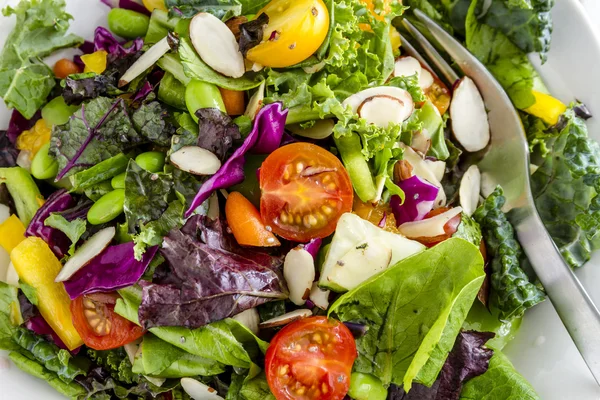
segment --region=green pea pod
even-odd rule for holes
[[[56,177],[58,170],[58,162],[52,157],[48,153],[50,145],[50,141],[39,149],[32,161],[31,166],[31,174],[36,178],[42,180],[48,179]]]
[[[69,177],[72,185],[74,189],[80,189],[78,188],[86,189],[96,184],[104,181],[125,172],[130,158],[130,156],[121,153],[117,155],[101,162],[92,167],[77,173]]]
[[[347,170],[356,193],[363,202],[367,202],[376,197],[376,189],[369,166],[362,153],[362,146],[360,138],[357,133],[351,133],[353,134],[334,139],[336,146],[341,156],[343,163]]]
[[[124,172],[112,178],[110,182],[113,189],[124,189],[125,187],[126,172]]]
[[[136,39],[134,38],[145,36],[149,26],[150,18],[143,14],[134,11],[121,8],[113,8],[108,14],[108,24],[111,31],[117,35],[127,39]]]
[[[179,81],[169,72],[165,72],[165,76],[161,79],[158,91],[158,99],[171,106],[182,110],[186,110],[185,94],[186,90],[185,86]]]
[[[353,400],[386,400],[388,392],[379,379],[372,375],[354,372],[351,376],[350,386],[348,394]]]
[[[41,113],[42,117],[48,125],[62,125],[68,122],[69,118],[77,111],[79,107],[75,106],[70,106],[66,104],[62,96],[58,96],[50,101],[42,108]]]
[[[100,225],[111,221],[123,213],[124,209],[125,192],[124,189],[116,189],[102,196],[89,210],[87,216],[88,222],[93,225]]]
[[[138,155],[135,159],[135,161],[140,167],[149,172],[155,173],[160,172],[163,170],[165,163],[165,154],[161,152],[155,151],[150,151]]]
[[[97,201],[103,196],[108,193],[113,191],[113,189],[117,189],[112,187],[110,179],[105,181],[101,182],[91,186],[85,189],[84,193],[89,199],[93,201]],[[123,187],[124,189],[124,182]]]
[[[194,120],[198,123],[198,119],[195,114],[198,109],[207,108],[217,108],[226,114],[226,109],[218,87],[216,85],[196,80],[192,80],[186,87],[185,96],[185,100],[187,108]]]

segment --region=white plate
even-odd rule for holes
[[[507,346],[506,351],[518,370],[530,381],[543,399],[548,400],[600,400],[600,391],[573,344],[550,303],[546,301],[528,312],[517,338]],[[600,0],[584,0],[587,11],[575,0],[557,0],[553,13],[555,24],[552,46],[548,62],[541,67],[535,56],[533,59],[551,92],[567,103],[575,99],[582,100],[597,117],[589,121],[590,135],[600,141],[600,74],[598,70],[600,63],[600,36],[586,19],[586,12],[596,25],[600,19]],[[41,380],[34,379],[20,371],[0,354],[0,399],[43,399],[48,400],[63,399]],[[90,39],[96,26],[105,24],[105,15],[108,10],[97,0],[67,0],[67,10],[76,17],[72,24],[72,30],[86,38]],[[596,254],[588,265],[577,272],[596,303],[600,305],[600,254]],[[0,49],[14,24],[14,18],[8,22],[0,16]],[[9,113],[0,101],[0,128],[8,124]],[[17,0],[9,0],[7,4],[15,4]],[[6,0],[0,0],[0,4],[5,4]]]

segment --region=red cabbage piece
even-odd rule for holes
[[[401,181],[398,185],[405,193],[405,200],[403,204],[400,197],[396,195],[392,196],[390,203],[393,212],[398,226],[405,222],[420,221],[432,210],[435,200],[438,194],[439,188],[415,175],[405,180]]]
[[[320,238],[315,238],[317,239],[312,239],[311,241],[304,245],[304,250],[305,250],[311,254],[314,260],[315,259],[316,260],[318,252],[322,244],[322,239]]]
[[[107,5],[112,8],[121,8],[130,10],[138,12],[147,15],[151,14],[145,7],[141,1],[131,0],[101,0],[101,2]]]
[[[65,289],[72,300],[84,294],[103,292],[108,292],[127,287],[136,284],[140,279],[157,252],[158,248],[157,246],[147,249],[140,261],[136,260],[134,256],[134,242],[128,242],[122,244],[108,247],[101,253],[73,275],[69,280],[64,282]]]
[[[136,38],[128,48],[124,47],[125,42],[120,42],[114,37],[110,31],[103,27],[98,27],[95,32],[94,41],[94,51],[103,50],[107,51],[112,57],[122,57],[134,54],[141,50],[143,46],[143,38]]]
[[[458,336],[452,349],[437,379],[430,388],[416,382],[408,393],[398,386],[392,385],[389,390],[388,400],[458,400],[464,383],[469,380],[485,373],[488,369],[490,360],[494,353],[492,349],[484,347],[485,343],[494,337],[494,333],[489,332],[461,331]]]
[[[252,130],[243,143],[212,177],[203,184],[185,215],[187,217],[191,216],[195,209],[203,203],[215,190],[224,189],[240,183],[244,180],[244,174],[245,154],[249,152],[263,154],[269,154],[279,147],[281,143],[288,111],[284,110],[281,103],[273,103],[263,107],[259,112],[257,116]]]
[[[58,259],[62,259],[67,252],[71,244],[70,239],[62,232],[53,228],[45,226],[44,222],[49,217],[51,213],[64,211],[75,206],[75,199],[64,189],[54,192],[38,210],[29,224],[26,231],[26,237],[35,236],[44,240],[49,246]]]
[[[281,273],[282,258],[240,247],[224,228],[226,223],[221,220],[213,221],[203,216],[195,216],[180,230],[172,230],[164,240],[161,253],[168,263],[168,271],[154,283],[143,282],[142,301],[138,313],[139,321],[145,329],[160,326],[182,326],[190,328],[199,328],[211,322],[218,321],[270,301],[287,297]]]
[[[18,136],[24,131],[32,128],[36,124],[37,120],[41,118],[41,111],[38,111],[31,119],[27,119],[23,116],[16,110],[13,110],[11,116],[6,134],[11,143],[15,144]]]

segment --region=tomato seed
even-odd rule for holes
[[[282,376],[287,374],[289,370],[289,366],[287,365],[285,365],[279,368],[279,374],[282,375]]]

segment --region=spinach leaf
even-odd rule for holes
[[[57,181],[78,171],[89,168],[120,153],[124,150],[140,144],[143,140],[138,133],[134,130],[124,102],[121,98],[113,99],[98,97],[83,105],[74,115],[67,124],[54,126],[52,134],[50,152],[56,159],[59,165],[59,172],[56,178]]]
[[[464,387],[461,393],[460,400],[538,400],[539,397],[531,386],[514,368],[506,356],[500,352],[496,351],[490,361],[487,372],[467,382]]]
[[[462,324],[484,279],[483,260],[477,247],[459,238],[451,238],[428,250],[405,259],[342,296],[331,307],[329,313],[337,315],[341,321],[360,322],[370,327],[366,335],[356,340],[358,357],[354,365],[354,371],[372,374],[380,378],[384,384],[395,383],[409,390],[414,380],[429,387],[434,383],[453,345]]]
[[[134,161],[130,160],[127,170],[125,182],[125,197],[124,210],[130,233],[136,233],[139,225],[158,220],[169,205],[167,197],[171,190],[173,183],[170,175],[153,173],[147,171],[143,169]]]
[[[543,87],[541,79],[528,59],[526,53],[513,44],[507,36],[499,30],[493,28],[480,22],[475,15],[480,0],[473,0],[466,18],[466,46],[489,70],[507,92],[516,108],[524,109],[534,104],[536,100],[531,90]]]
[[[15,108],[27,119],[31,118],[39,108],[43,105],[55,84],[53,71],[40,60],[58,49],[76,46],[83,43],[83,39],[73,34],[65,35],[72,17],[65,11],[65,0],[41,0],[29,1],[21,0],[16,8],[6,7],[3,11],[4,16],[16,15],[17,19],[16,26],[9,35],[0,56],[0,96],[9,107]]]
[[[47,369],[57,374],[58,377],[66,383],[71,383],[77,375],[85,375],[87,372],[72,361],[70,353],[68,351],[60,349],[55,344],[51,343],[23,328],[18,328],[13,335],[14,342],[32,354],[35,360],[41,363]]]
[[[600,248],[600,242],[598,234],[600,226],[600,166],[600,146],[588,136],[587,128],[583,119],[577,116],[574,109],[570,108],[561,118],[557,126],[547,129],[540,139],[548,151],[540,166],[531,177],[532,190],[537,208],[546,227],[567,262],[573,267],[579,267],[589,260],[593,250]]]
[[[498,311],[501,321],[507,321],[514,317],[521,316],[526,309],[532,307],[545,299],[545,295],[543,291],[530,281],[521,266],[521,261],[524,257],[522,249],[515,237],[515,231],[502,210],[505,202],[502,189],[498,186],[494,191],[474,213],[473,217],[480,225],[486,245],[487,254],[491,261],[489,265],[491,272],[490,281],[491,285],[490,300],[490,307]]]
[[[189,78],[195,79],[214,84],[223,88],[238,91],[245,91],[259,86],[263,80],[260,74],[246,74],[240,78],[233,78],[227,77],[215,71],[203,61],[194,49],[189,39],[181,37],[179,49],[179,53],[185,73]]]
[[[135,129],[145,138],[151,142],[160,146],[169,147],[171,143],[171,137],[175,134],[177,129],[175,121],[166,107],[157,101],[151,101],[141,105],[132,115],[132,119]]]

